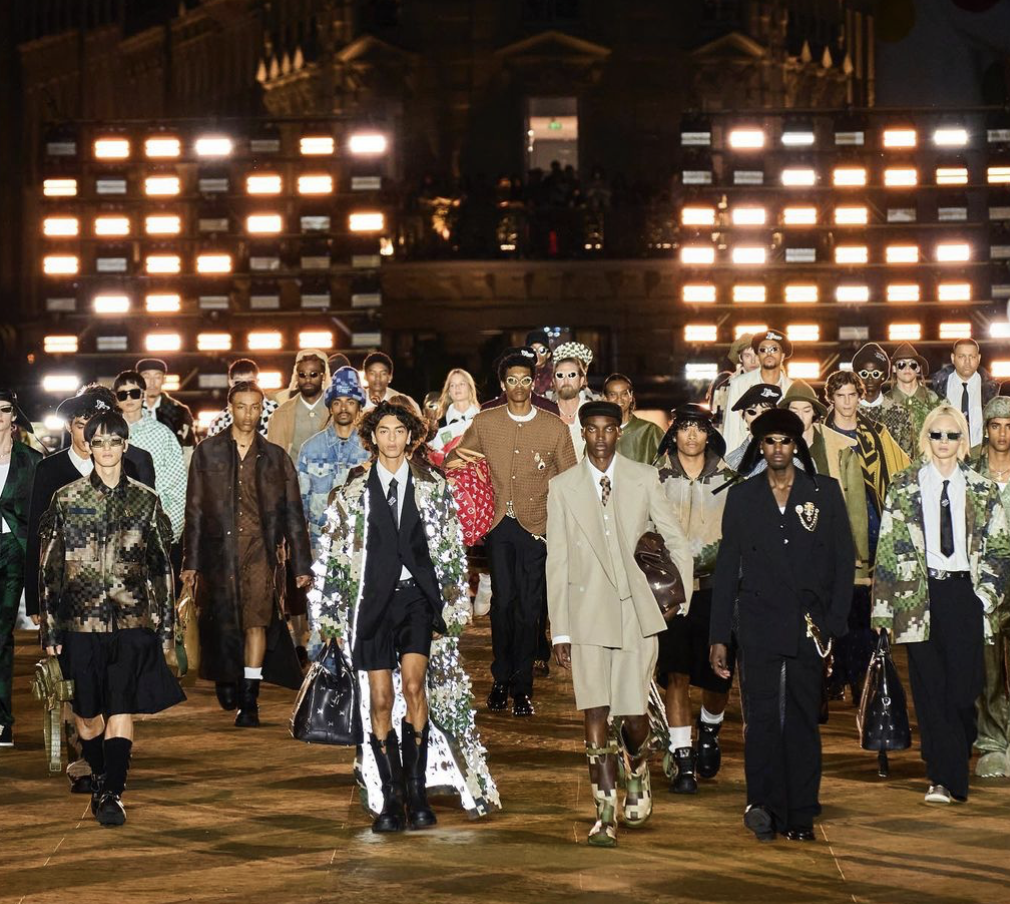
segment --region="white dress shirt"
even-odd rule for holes
[[[938,471],[934,464],[928,463],[921,468],[918,475],[922,503],[927,567],[944,571],[970,571],[970,565],[967,549],[966,510],[966,483],[962,472],[958,466],[947,479]],[[948,491],[953,527],[954,551],[952,556],[944,556],[940,550],[940,500],[944,480],[949,480]]]
[[[9,476],[10,468],[10,461],[0,464],[0,493],[4,487]],[[12,532],[5,519],[0,516],[0,533],[6,534]]]
[[[69,460],[80,473],[84,477],[89,476],[94,468],[94,464],[91,457],[83,458],[79,457],[72,446],[68,448]]]
[[[969,420],[970,444],[973,449],[983,441],[983,409],[981,396],[982,382],[980,374],[976,371],[967,382],[969,401]],[[961,402],[964,386],[964,382],[955,369],[950,375],[947,382],[946,393],[947,401],[957,410],[961,411]]]
[[[395,478],[397,482],[397,524],[399,524],[402,517],[403,506],[409,478],[409,466],[406,457],[395,474],[388,471],[380,462],[376,462],[377,472],[384,495],[388,494],[390,483]],[[399,580],[406,580],[414,577],[406,566],[402,566]]]
[[[612,524],[611,513],[613,502],[615,466],[617,457],[615,453],[605,473],[601,471],[592,464],[587,456],[584,460],[584,466],[589,472],[598,497],[602,506],[602,495],[603,489],[600,479],[605,476],[609,478],[611,495],[608,500],[608,504],[603,511],[604,528],[605,534],[609,535]],[[552,646],[564,643],[571,643],[569,635],[559,635],[552,637]]]

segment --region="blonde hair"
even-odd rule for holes
[[[961,438],[958,449],[958,460],[964,460],[970,452],[970,433],[968,424],[962,412],[945,402],[939,405],[928,413],[925,419],[918,438],[918,446],[924,460],[928,462],[934,461],[930,443],[929,434],[937,420],[943,417],[950,417],[956,424],[958,429],[961,433]]]
[[[452,402],[449,392],[449,385],[453,377],[456,375],[462,376],[468,386],[471,405],[478,406],[478,398],[477,391],[474,379],[470,373],[464,369],[460,368],[454,368],[448,372],[447,376],[443,385],[439,403],[438,417],[440,421],[445,415]]]

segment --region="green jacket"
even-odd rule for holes
[[[623,429],[617,445],[617,451],[625,457],[648,465],[653,465],[664,432],[659,426],[652,422],[636,416],[632,413],[627,424]]]
[[[871,626],[889,629],[898,644],[927,641],[930,635],[929,599],[922,506],[918,475],[923,463],[919,460],[895,476],[887,492],[882,518],[875,565]],[[1010,530],[997,485],[962,462],[958,464],[967,484],[965,517],[968,531],[968,554],[974,592],[982,602],[985,614],[985,640],[990,644],[1000,621],[1005,585],[1010,567]]]
[[[896,386],[887,393],[886,397],[901,406],[908,414],[911,424],[913,450],[905,450],[914,459],[919,457],[918,441],[922,427],[929,412],[939,405],[941,400],[938,395],[926,386],[920,383],[916,392],[910,396]]]
[[[15,536],[23,552],[26,548],[28,513],[34,474],[36,465],[42,458],[41,454],[24,443],[15,441],[12,446],[8,476],[0,494],[0,514]]]

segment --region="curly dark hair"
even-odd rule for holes
[[[407,428],[410,438],[406,452],[408,456],[426,441],[429,428],[427,424],[405,405],[387,401],[383,401],[365,413],[360,419],[357,426],[359,440],[366,451],[374,458],[378,455],[378,450],[372,440],[372,435],[382,419],[387,416],[393,416]]]
[[[834,395],[842,386],[851,385],[855,387],[860,398],[865,395],[865,387],[863,381],[859,375],[852,371],[834,371],[827,379],[824,390],[824,394],[825,400],[830,407]]]

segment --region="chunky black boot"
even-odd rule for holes
[[[703,722],[699,717],[697,724],[698,735],[697,752],[697,772],[702,778],[709,779],[714,778],[719,772],[721,765],[721,753],[718,736],[722,723],[715,724]]]
[[[261,683],[259,679],[243,679],[239,708],[234,724],[238,727],[260,727],[258,712],[258,696]]]
[[[224,683],[218,682],[215,686],[216,693],[218,701],[222,709],[226,711],[232,711],[237,708],[238,700],[237,687],[235,683]]]
[[[124,738],[113,738],[107,740],[104,745],[106,772],[101,794],[95,813],[98,824],[107,827],[124,825],[126,819],[126,813],[121,798],[124,792],[130,761],[132,741]]]
[[[389,833],[402,832],[405,827],[403,796],[403,773],[400,757],[400,748],[395,731],[390,730],[383,744],[374,734],[369,734],[369,742],[375,757],[380,778],[383,797],[383,808],[372,824],[372,833]]]
[[[437,818],[429,806],[426,797],[426,771],[429,731],[429,722],[425,723],[423,730],[419,736],[412,724],[403,718],[402,725],[402,757],[406,791],[407,817],[411,829],[423,829],[436,825]]]
[[[698,787],[695,775],[695,754],[692,747],[675,749],[673,757],[677,768],[677,772],[670,785],[670,791],[679,794],[693,794],[697,792]]]

